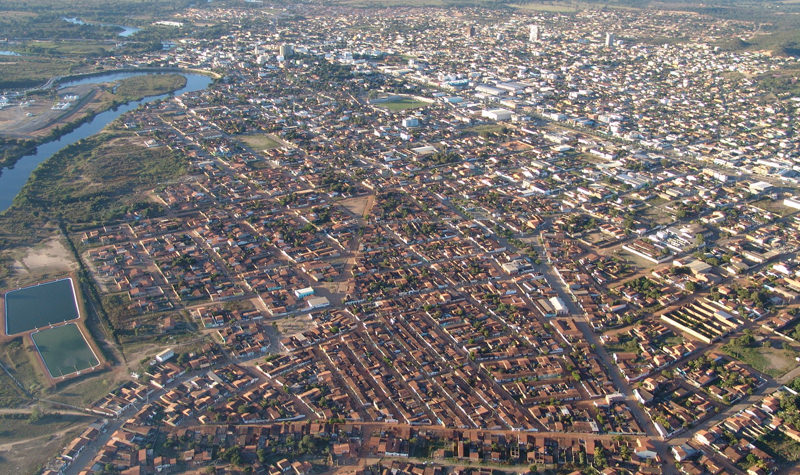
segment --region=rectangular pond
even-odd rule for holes
[[[64,325],[35,332],[31,334],[34,343],[51,377],[55,378],[76,373],[97,366],[99,361],[78,326],[73,323]]]
[[[7,335],[12,335],[78,318],[79,314],[78,304],[71,277],[11,291],[5,294],[5,329]]]

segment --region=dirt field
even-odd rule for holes
[[[49,435],[45,435],[3,445],[0,451],[0,472],[4,473],[27,474],[39,473],[37,467],[42,466],[68,442],[86,428],[89,423],[77,423],[68,429],[64,429]]]
[[[282,338],[301,333],[311,328],[313,324],[309,315],[303,315],[301,316],[285,317],[274,321],[278,332]]]
[[[375,195],[369,195],[346,199],[339,202],[339,203],[354,215],[366,218],[374,204]]]
[[[78,266],[68,249],[58,236],[54,236],[42,244],[14,253],[15,261],[13,265],[14,277],[20,280],[39,280],[44,277],[71,272],[77,270]]]
[[[241,135],[236,137],[254,150],[259,152],[262,151],[281,147],[283,145],[275,138],[270,134],[254,134],[250,135]]]

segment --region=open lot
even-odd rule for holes
[[[71,277],[24,288],[5,293],[5,306],[6,334],[11,335],[53,324],[75,319],[79,317],[78,306]]]
[[[241,135],[236,138],[243,142],[255,151],[262,151],[281,147],[281,143],[267,134],[254,134],[250,135]]]
[[[373,104],[377,107],[384,108],[394,112],[415,109],[425,107],[429,103],[409,97],[401,96],[391,97],[388,101],[376,102]]]
[[[9,251],[8,256],[11,263],[10,269],[14,271],[6,282],[6,288],[22,287],[32,282],[38,282],[56,279],[68,273],[78,270],[78,265],[59,236],[54,235],[39,244],[17,248]]]
[[[774,200],[767,198],[766,198],[753,202],[753,205],[766,211],[777,214],[781,217],[785,217],[796,212],[796,210],[788,207],[783,204],[782,200]]]
[[[85,370],[96,366],[100,363],[76,324],[67,324],[62,326],[36,332],[31,335],[36,347],[42,358],[51,376],[56,378]]]
[[[15,474],[34,474],[41,473],[40,469],[50,458],[68,442],[78,435],[88,426],[88,421],[76,417],[71,420],[67,417],[62,417],[57,421],[54,416],[47,416],[34,427],[25,420],[14,424],[19,424],[19,430],[25,433],[32,430],[35,435],[26,437],[22,440],[5,440],[0,437],[0,473]],[[8,420],[1,420],[0,424],[7,424]]]
[[[773,347],[774,342],[779,342],[778,340],[766,339],[761,342],[761,346],[757,347],[743,347],[738,345],[730,344],[725,345],[721,348],[731,356],[738,359],[759,371],[774,377],[778,377],[795,368],[797,364],[792,353],[784,349]]]

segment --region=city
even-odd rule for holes
[[[384,473],[527,473],[795,473],[800,452],[800,316],[797,312],[800,293],[800,145],[795,136],[800,104],[797,57],[725,47],[725,40],[755,35],[761,25],[682,11],[588,8],[569,13],[520,8],[369,8],[305,4],[279,6],[252,0],[190,7],[160,20],[172,37],[158,49],[91,58],[95,71],[131,70],[202,73],[212,77],[207,86],[140,105],[42,163],[5,214],[23,227],[33,208],[57,227],[53,237],[76,264],[45,279],[12,271],[4,280],[7,326],[12,290],[67,275],[74,279],[79,332],[97,359],[74,374],[56,376],[33,331],[30,336],[48,374],[33,388],[7,367],[3,383],[30,401],[54,400],[53,411],[65,410],[57,395],[102,378],[106,384],[90,404],[68,403],[91,418],[48,459],[42,473]],[[120,198],[96,183],[114,183],[120,170],[135,178],[122,206],[110,208]],[[188,25],[216,25],[203,35],[189,34]],[[71,155],[105,166],[70,165]],[[8,268],[26,268],[25,258],[11,257]],[[19,107],[20,96],[7,94],[8,108]],[[142,161],[126,163],[131,148]]]

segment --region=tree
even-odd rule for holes
[[[602,447],[599,445],[595,447],[594,456],[594,465],[599,468],[604,468],[607,466],[607,462],[604,451]]]
[[[695,236],[695,246],[700,247],[704,246],[705,242],[705,241],[704,237],[702,233],[697,233]]]
[[[28,422],[32,424],[34,424],[38,422],[42,419],[43,415],[39,408],[38,407],[34,407],[31,412],[28,418]]]
[[[631,454],[629,446],[625,444],[620,447],[620,455],[623,460],[628,461],[630,460]]]

